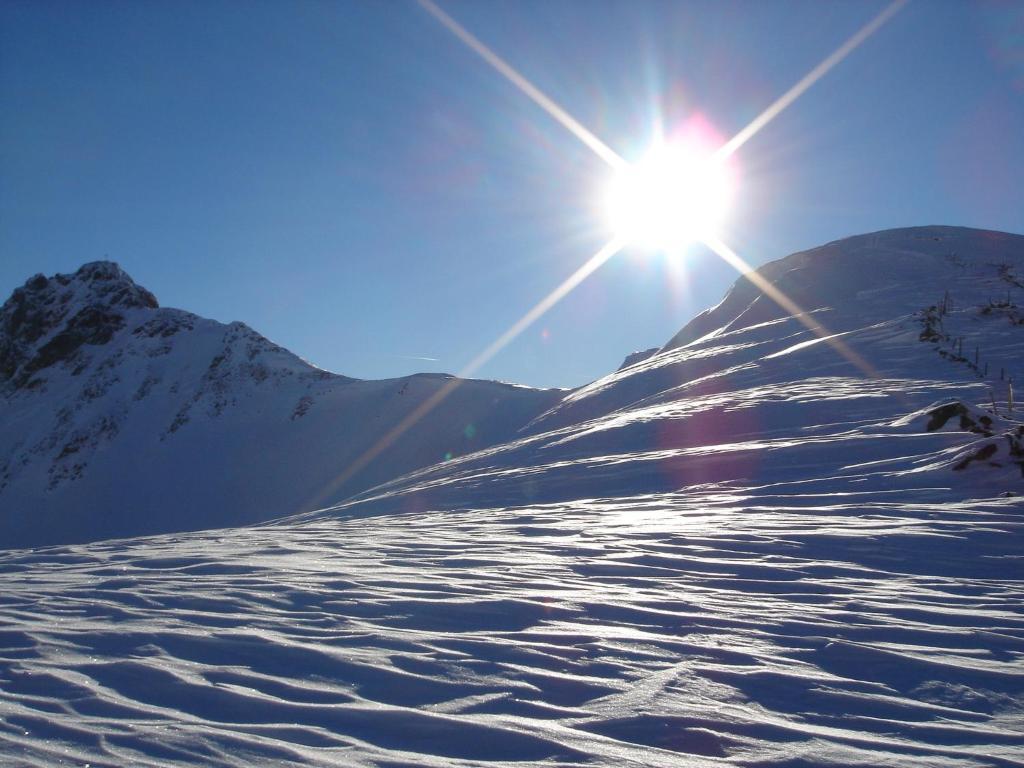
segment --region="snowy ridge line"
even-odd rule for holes
[[[648,406],[515,441],[435,467],[429,467],[372,489],[335,507],[308,514],[301,519],[335,514],[378,515],[413,509],[466,509],[489,502],[509,505],[562,502],[587,497],[617,497],[669,492],[681,486],[715,483],[766,491],[785,483],[825,486],[836,494],[851,489],[882,491],[898,487],[907,492],[938,488],[949,499],[1000,494],[1005,491],[1024,492],[1020,463],[1024,456],[996,454],[973,466],[961,466],[965,456],[1005,439],[994,434],[1016,435],[1006,449],[1019,444],[1021,424],[948,396],[970,392],[983,397],[983,386],[926,381],[844,379],[832,377],[820,381],[806,380]],[[979,432],[963,428],[955,418],[932,427],[933,413],[955,406],[986,421],[991,430]],[[925,401],[928,405],[894,418],[890,406]],[[817,424],[806,424],[806,409],[813,408]]]
[[[721,304],[697,317],[658,353],[571,393],[528,424],[523,437],[443,465],[428,467],[344,501],[345,514],[568,501],[584,486],[589,497],[670,491],[691,483],[739,481],[747,485],[785,481],[812,473],[873,486],[946,486],[952,499],[965,493],[1019,492],[1016,444],[1008,437],[1005,454],[964,462],[981,449],[972,433],[930,433],[923,425],[895,441],[888,425],[895,419],[950,399],[1009,412],[1009,390],[999,391],[1000,383],[937,355],[929,338],[922,338],[919,310],[952,295],[961,317],[961,335],[983,346],[1007,378],[1024,373],[1024,327],[984,312],[994,292],[1021,290],[1006,279],[1024,268],[1024,237],[943,226],[884,232],[840,241],[765,265],[759,271],[810,312],[880,373],[870,380],[811,333],[748,283],[739,280]],[[805,440],[810,431],[820,445],[831,433],[837,450],[822,452]],[[710,446],[731,446],[731,456],[715,458]],[[821,427],[858,422],[854,430]],[[855,470],[861,466],[875,468],[860,478]],[[978,473],[980,465],[999,471]]]
[[[840,356],[743,281],[655,353],[575,392],[524,395],[514,421],[499,407],[508,436],[438,463],[434,431],[419,464],[391,473],[325,510],[259,526],[0,553],[0,765],[283,766],[735,766],[797,768],[869,765],[965,768],[1024,766],[1024,430],[1008,384],[1024,375],[1024,328],[1012,314],[1024,272],[1024,237],[929,226],[851,238],[765,265],[758,271],[880,372],[870,379]],[[355,381],[345,391],[377,394],[390,405],[430,394],[424,378],[403,394]],[[294,421],[290,398],[278,421],[338,429],[319,400]],[[991,370],[953,360],[945,333],[980,349]],[[439,415],[438,429],[460,435],[467,414],[461,405]],[[340,441],[334,454],[304,456],[336,473],[349,457]],[[227,401],[218,423],[249,395],[212,389]],[[491,412],[495,388],[480,383],[479,413]],[[240,492],[221,499],[227,509],[251,503]],[[190,434],[195,418],[165,442]],[[926,315],[940,338],[923,334]]]
[[[401,445],[391,446],[324,501],[333,502],[410,470],[504,441],[564,393],[480,380],[457,380],[446,374],[423,374],[381,381],[362,381],[317,369],[238,321],[226,325],[179,310],[158,307],[157,300],[112,262],[87,264],[74,274],[32,278],[0,308],[0,547],[28,546],[244,524],[309,510],[345,467],[440,388],[456,385],[449,401],[426,418]]]

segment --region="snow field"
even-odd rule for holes
[[[501,764],[680,766],[709,761],[743,765],[1024,765],[1024,584],[1020,500],[930,504],[893,501],[884,495],[755,498],[711,487],[670,495],[578,501],[567,505],[339,519],[8,553],[2,560],[0,659],[0,763],[7,765],[478,765]]]

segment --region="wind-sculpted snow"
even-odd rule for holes
[[[852,349],[870,367],[866,369],[815,333],[747,279],[740,277],[720,304],[698,315],[655,354],[572,392],[533,424],[534,431],[559,427],[627,407],[644,398],[672,392],[672,387],[691,387],[709,375],[720,376],[734,366],[760,365],[757,376],[761,381],[832,371],[861,378],[895,374],[902,379],[923,374],[951,381],[982,380],[1004,397],[1007,379],[1024,380],[1022,357],[1024,329],[1018,321],[1018,304],[1024,306],[1024,236],[951,227],[920,227],[860,235],[773,261],[757,271],[842,344]],[[930,319],[943,301],[948,305],[934,330],[927,334]],[[962,352],[963,361],[954,358],[954,346]]]
[[[516,400],[522,428],[496,444],[409,472],[334,505],[271,525],[0,554],[0,764],[457,766],[514,765],[1024,767],[1024,423],[1012,384],[1024,375],[1024,237],[947,228],[920,228],[853,238],[767,265],[760,271],[806,311],[794,318],[741,281],[719,306],[699,316],[656,354],[632,356],[620,370],[569,394],[540,393]],[[353,453],[304,451],[291,442],[292,464],[344,468]],[[461,431],[464,401],[448,400],[431,413],[432,425]],[[223,503],[243,509],[265,489],[256,481]],[[297,421],[315,419],[320,399],[294,407]],[[391,405],[405,395],[356,381]],[[478,383],[480,412],[501,384]],[[219,401],[216,370],[202,407]],[[411,432],[395,450],[421,450]]]
[[[1017,499],[935,504],[882,494],[752,496],[736,489],[712,488],[620,500],[580,500],[566,505],[342,519],[11,553],[0,558],[0,765],[480,765],[495,764],[687,766],[713,762],[766,766],[887,765],[1024,766],[1024,510]]]

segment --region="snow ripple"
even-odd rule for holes
[[[731,763],[754,766],[853,765],[1024,766],[1024,585],[1021,504],[1015,498],[960,504],[894,504],[869,496],[839,505],[740,495],[705,491],[537,507],[339,519],[0,554],[0,765],[469,765],[505,764],[667,766]]]

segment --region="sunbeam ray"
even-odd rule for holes
[[[786,311],[804,325],[813,333],[836,350],[840,355],[856,367],[869,378],[878,378],[879,374],[869,363],[769,281],[762,276],[750,265],[723,242],[715,238],[703,239],[704,244]]]
[[[489,64],[493,68],[562,125],[603,160],[614,168],[621,168],[627,164],[623,159],[555,102],[481,41],[469,32],[431,0],[418,0],[419,4],[461,41]]]
[[[464,379],[470,377],[504,348],[551,309],[563,298],[619,251],[623,244],[613,238],[514,323],[500,336],[459,371],[456,377],[449,380],[340,473],[331,484],[305,505],[304,509],[314,509],[327,500],[329,496],[365,467],[457,389]]]
[[[580,267],[525,314],[494,342],[469,363],[459,375],[463,377],[471,375],[549,310],[622,248],[622,242],[613,238],[601,248]]]
[[[716,159],[724,159],[736,151],[796,100],[886,23],[905,5],[908,0],[895,0],[866,24],[839,47],[720,148],[715,153]]]
[[[452,379],[448,381],[340,473],[333,482],[306,505],[305,509],[316,508],[353,476],[364,468],[453,392],[464,378],[470,377],[623,247],[623,243],[616,238],[607,243],[473,359]],[[628,165],[622,158],[503,59],[430,0],[417,0],[420,5],[457,38],[613,168],[619,169]],[[908,0],[895,0],[738,133],[715,152],[714,159],[721,160],[732,154],[873,34],[904,6]],[[758,273],[724,243],[712,236],[701,240],[722,259],[869,377],[878,376],[870,364]]]

